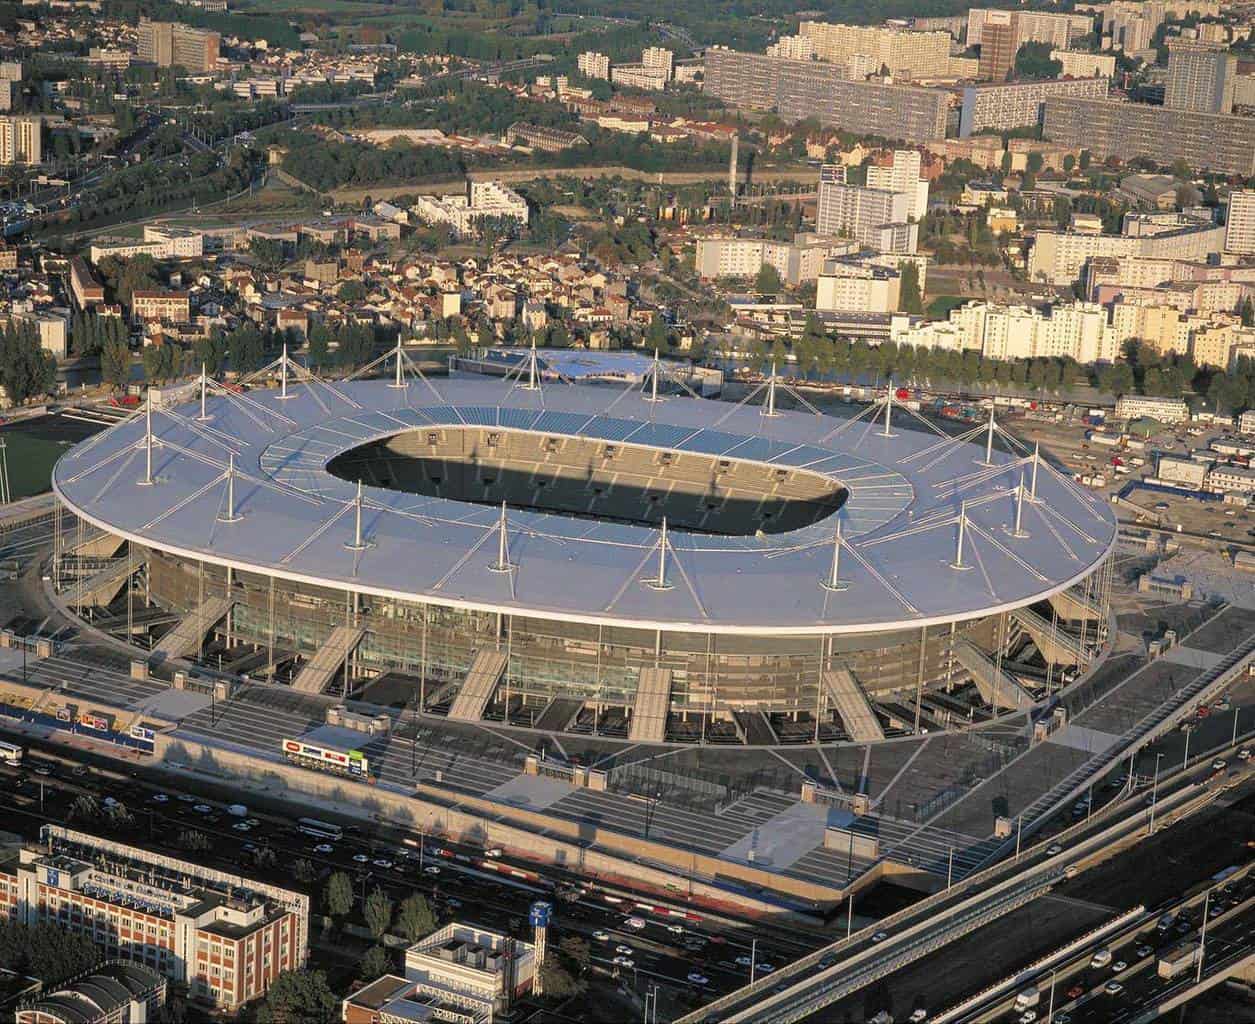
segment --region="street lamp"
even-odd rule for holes
[[[1157,800],[1157,787],[1160,761],[1164,755],[1160,752],[1156,757],[1154,778],[1152,790],[1152,796],[1148,829],[1148,835],[1153,835],[1154,820]]]

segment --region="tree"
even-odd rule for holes
[[[1076,157],[1073,154],[1069,153],[1064,156],[1062,163],[1062,167],[1065,172],[1070,174],[1075,168],[1077,163]]]
[[[363,980],[372,980],[391,972],[394,967],[393,959],[383,947],[377,945],[370,948],[358,963],[358,977]]]
[[[311,861],[306,858],[298,858],[292,865],[291,871],[294,879],[299,882],[307,884],[312,881],[317,877],[317,871]]]
[[[324,893],[324,898],[329,914],[333,917],[343,917],[351,911],[354,901],[354,897],[352,879],[345,873],[341,871],[332,874],[328,879]]]
[[[31,323],[9,323],[0,337],[0,381],[13,404],[20,404],[37,395],[52,393],[55,389],[56,360],[42,348],[38,334]]]
[[[48,990],[54,990],[58,985],[87,970],[99,962],[100,954],[91,939],[54,925],[43,924],[31,926],[12,921],[0,922],[0,968],[39,978]]]
[[[778,294],[783,288],[783,283],[777,269],[771,264],[763,263],[756,276],[754,284],[755,291],[761,294]]]
[[[367,291],[363,282],[356,279],[351,279],[343,282],[338,291],[338,298],[342,301],[350,303],[361,303],[366,299]]]
[[[185,830],[177,837],[177,842],[180,847],[191,852],[205,852],[212,848],[212,844],[205,834],[196,830]]]
[[[116,390],[122,390],[128,385],[130,377],[131,355],[127,342],[111,338],[103,344],[100,356],[102,381]]]
[[[587,940],[578,936],[568,936],[560,941],[559,950],[563,955],[577,965],[581,972],[587,968],[590,962],[591,953],[590,946]]]
[[[364,917],[367,925],[373,937],[379,939],[385,934],[392,920],[393,910],[393,902],[380,887],[376,887],[367,898],[364,908]]]
[[[317,369],[326,364],[329,357],[329,343],[331,339],[331,334],[324,322],[318,321],[311,326],[308,342],[307,355],[310,366]]]
[[[425,897],[419,893],[413,893],[402,901],[397,914],[396,928],[409,942],[415,942],[434,931],[437,926],[437,921]]]
[[[900,299],[899,306],[901,310],[910,314],[922,315],[924,311],[922,298],[919,285],[919,272],[917,264],[913,261],[903,261],[899,264],[900,278]]]
[[[329,987],[324,972],[308,970],[286,971],[274,979],[257,1013],[258,1024],[332,1024],[338,1019],[339,1000]]]
[[[226,361],[227,353],[227,342],[224,333],[219,329],[214,329],[208,336],[196,339],[193,345],[193,358],[195,366],[198,371],[202,365],[209,376],[214,377],[221,373]]]
[[[1054,79],[1062,72],[1063,64],[1051,58],[1052,45],[1048,43],[1026,42],[1020,46],[1015,58],[1015,72],[1017,77],[1032,79]]]
[[[85,793],[76,797],[69,808],[68,819],[72,821],[92,821],[100,815],[100,805],[94,796]]]
[[[559,960],[556,956],[548,956],[540,966],[539,971],[545,996],[557,1000],[564,1000],[579,994],[585,990],[586,983],[572,974]]]

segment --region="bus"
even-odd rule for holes
[[[337,842],[343,839],[343,830],[340,826],[310,818],[299,818],[297,824],[298,831],[315,838]]]
[[[22,746],[11,743],[0,741],[0,760],[10,765],[16,766],[21,764],[24,752]]]

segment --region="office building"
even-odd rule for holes
[[[951,36],[945,31],[919,32],[891,26],[864,26],[808,21],[802,21],[799,34],[812,40],[815,58],[838,64],[846,64],[857,56],[869,58],[874,72],[886,67],[891,75],[907,78],[936,76],[939,69],[945,69],[950,55]]]
[[[1000,83],[1011,77],[1020,43],[1018,17],[1016,11],[987,11],[983,23],[979,55],[979,77],[984,80]]]
[[[1047,12],[1022,10],[1016,12],[1019,44],[1030,42],[1044,43],[1056,48],[1067,49],[1074,40],[1092,31],[1094,19],[1084,14],[1059,14]],[[967,18],[967,30],[966,41],[968,46],[983,46],[985,42],[985,28],[991,21],[998,22],[1006,12],[1000,9],[970,9]]]
[[[895,150],[892,154],[892,163],[886,166],[872,164],[867,169],[866,185],[871,188],[908,194],[907,218],[918,221],[928,210],[929,182],[921,177],[922,157],[918,150]]]
[[[1189,409],[1185,401],[1179,398],[1166,398],[1132,395],[1121,395],[1117,401],[1114,417],[1119,420],[1133,420],[1143,418],[1151,418],[1163,423],[1173,424],[1189,421]]]
[[[1215,114],[1227,114],[1232,111],[1237,64],[1236,57],[1229,52],[1225,46],[1184,39],[1173,39],[1168,42],[1168,72],[1165,87],[1164,106],[1168,108]]]
[[[1088,78],[1101,77],[1109,79],[1115,74],[1116,60],[1114,55],[1062,49],[1051,50],[1050,58],[1061,65],[1060,75],[1071,78]]]
[[[0,118],[0,165],[11,165],[15,164],[36,165],[42,163],[42,119],[38,116],[13,116]]]
[[[1242,255],[1255,255],[1255,190],[1245,189],[1235,189],[1230,193],[1227,210],[1224,248],[1226,252]]]
[[[230,1013],[244,1003],[263,996],[278,974],[303,967],[307,956],[309,896],[58,825],[44,825],[39,845],[22,848],[17,862],[0,866],[0,908],[7,908],[10,918],[27,925],[50,925],[91,939],[107,957],[146,965],[171,980],[187,984],[192,997]]]
[[[665,81],[670,81],[674,72],[674,54],[671,50],[661,47],[648,47],[642,50],[641,64],[646,69],[660,74]]]
[[[217,33],[184,25],[176,22],[159,22],[141,18],[137,35],[137,56],[139,60],[162,67],[178,66],[194,72],[203,72],[215,69],[220,54],[220,38]]]
[[[13,1024],[155,1024],[159,1019],[167,997],[167,979],[154,970],[140,964],[118,960],[104,963],[71,980],[63,987],[22,1003],[14,1012]]]
[[[1100,77],[1084,79],[1060,79],[975,85],[963,88],[959,122],[959,135],[962,139],[986,130],[1005,130],[1035,126],[1041,123],[1046,100],[1052,97],[1065,96],[1093,98],[1105,98],[1108,92],[1108,79]]]
[[[945,137],[949,96],[943,90],[848,80],[842,67],[813,61],[796,61],[712,47],[705,50],[704,90],[733,107],[766,110],[775,109],[784,120],[799,121],[813,116],[826,125],[836,125],[849,132],[867,134],[916,143]]]
[[[577,71],[586,78],[609,80],[611,68],[610,58],[605,54],[593,51],[587,51],[580,54],[577,59]]]
[[[845,183],[845,167],[841,165],[824,165],[821,169],[817,200],[816,227],[819,234],[853,238],[862,245],[880,252],[913,253],[917,250],[918,224],[908,222],[908,211],[913,197],[907,192],[896,192]]]
[[[1043,138],[1072,147],[1089,150],[1098,161],[1114,155],[1126,161],[1141,157],[1165,166],[1180,158],[1196,172],[1206,171],[1250,177],[1255,175],[1255,119],[1174,109],[1116,100],[1054,95],[1044,102]]]

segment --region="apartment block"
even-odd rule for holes
[[[1185,39],[1173,39],[1168,42],[1168,72],[1165,87],[1164,106],[1168,108],[1216,114],[1229,114],[1233,109],[1235,80],[1237,73],[1237,59],[1226,46]]]
[[[1209,223],[1179,218],[1179,226],[1174,229],[1147,235],[1115,235],[1070,231],[1037,231],[1029,256],[1028,271],[1031,279],[1059,285],[1071,284],[1080,278],[1088,261],[1097,257],[1116,257],[1139,256],[1164,259],[1205,260],[1212,254],[1220,252],[1224,244],[1224,229]]]
[[[784,120],[797,121],[812,117],[855,133],[866,133],[909,142],[920,142],[944,137],[950,96],[942,90],[848,80],[841,67],[812,61],[796,61],[711,46],[705,53],[704,90],[734,107],[765,110],[775,109]]]
[[[188,323],[190,319],[190,299],[187,292],[179,291],[137,290],[132,293],[132,316],[137,321],[168,321],[174,323]]]
[[[36,165],[42,163],[42,119],[38,116],[14,116],[0,118],[0,165],[11,165],[15,164]]]
[[[987,11],[983,22],[979,53],[978,75],[981,79],[999,83],[1006,81],[1014,71],[1015,59],[1020,45],[1019,16],[1015,11]]]
[[[817,200],[816,227],[819,234],[854,238],[862,245],[880,252],[915,253],[918,241],[918,224],[908,222],[908,211],[912,198],[910,194],[848,184],[845,180],[845,168],[841,165],[824,165],[821,169]]]
[[[137,34],[137,59],[163,67],[180,66],[189,71],[202,72],[213,70],[216,66],[220,53],[220,37],[217,33],[184,25],[176,22],[160,22],[141,19]]]
[[[1030,42],[1045,43],[1060,49],[1067,49],[1074,40],[1092,31],[1094,23],[1092,16],[1081,14],[1061,14],[1037,11],[1017,11],[1019,43]],[[985,27],[991,20],[996,21],[1006,12],[1000,9],[983,8],[968,10],[966,43],[970,46],[983,46]]]
[[[1110,82],[1104,77],[1078,79],[1062,79],[967,86],[963,90],[959,124],[959,137],[965,138],[985,130],[1007,130],[1041,124],[1046,100],[1055,97],[1106,98]]]
[[[1196,171],[1206,170],[1249,177],[1255,174],[1255,119],[1182,110],[1116,100],[1054,95],[1044,100],[1043,137],[1065,145],[1089,150],[1099,161],[1115,154],[1126,161],[1142,156],[1158,164],[1170,164],[1179,158]]]
[[[613,66],[610,73],[610,79],[614,84],[653,91],[664,90],[670,78],[669,74],[660,68],[653,68],[647,67],[642,64],[619,64]]]
[[[416,199],[412,210],[417,217],[427,223],[448,225],[459,236],[473,235],[478,229],[478,222],[484,218],[504,218],[514,220],[526,225],[528,221],[528,205],[518,193],[497,181],[469,181],[466,195],[458,196],[419,195]]]
[[[57,825],[44,825],[39,844],[23,848],[17,860],[0,867],[0,905],[7,905],[11,918],[28,925],[46,924],[91,939],[106,957],[145,965],[172,980],[188,984],[191,996],[229,1014],[249,1000],[261,997],[280,973],[302,967],[307,957],[309,898],[303,894]]]
[[[766,48],[766,55],[784,59],[809,61],[815,58],[815,43],[813,37],[799,34],[790,36],[783,36],[775,43]]]
[[[908,78],[936,76],[938,69],[945,68],[950,54],[951,36],[943,31],[920,32],[889,26],[862,26],[809,21],[802,21],[799,34],[812,40],[815,58],[843,65],[856,56],[870,57],[876,71],[885,66],[892,75]]]
[[[727,237],[699,238],[696,247],[696,268],[699,275],[706,279],[729,278],[753,278],[764,264],[772,266],[786,285],[794,286],[817,278],[826,260],[834,256],[850,254],[858,250],[858,242],[801,234],[792,243],[762,238]]]
[[[577,59],[577,69],[580,74],[588,78],[607,80],[610,78],[611,66],[610,58],[605,54],[594,51],[587,51],[580,54]]]
[[[872,265],[854,259],[833,259],[826,262],[817,280],[816,307],[818,311],[832,311],[878,313],[891,313],[899,310],[901,273],[895,269]]]
[[[907,218],[918,221],[928,210],[929,182],[921,177],[922,167],[922,156],[918,150],[895,150],[892,154],[892,163],[887,166],[872,164],[867,169],[866,185],[871,188],[908,194]]]
[[[1050,58],[1061,64],[1061,76],[1073,78],[1090,78],[1101,77],[1109,79],[1115,75],[1116,59],[1114,55],[1062,49],[1051,50]]]
[[[645,69],[659,73],[668,81],[674,76],[674,54],[671,50],[661,47],[647,47],[642,50],[641,64]]]
[[[1255,190],[1245,189],[1235,189],[1230,193],[1227,210],[1224,248],[1226,252],[1242,255],[1255,255]]]
[[[936,347],[958,351],[979,350],[986,358],[1009,360],[1048,356],[1069,357],[1083,363],[1112,359],[1118,354],[1106,325],[1106,311],[1099,305],[1081,302],[1056,305],[1046,313],[1034,308],[981,302],[971,302],[951,311],[948,323],[925,322],[895,333],[894,339],[900,344],[910,344],[917,347]]]
[[[103,286],[96,278],[81,256],[74,256],[70,262],[69,274],[70,290],[76,309],[89,310],[98,305],[103,304],[105,298]]]

